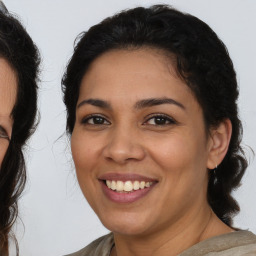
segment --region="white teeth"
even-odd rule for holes
[[[139,181],[135,181],[133,185],[133,189],[136,190],[140,189],[140,182]]]
[[[143,182],[140,182],[140,189],[144,189],[145,185],[145,181],[141,181]]]
[[[124,191],[129,192],[133,190],[133,185],[131,181],[126,181],[124,184]]]
[[[108,182],[111,182],[111,186],[110,187],[107,182],[107,185],[107,186],[113,190],[116,190],[116,181],[112,181],[113,182],[110,181]]]
[[[119,192],[123,191],[124,185],[125,184],[121,181],[117,181],[116,184],[116,190]]]
[[[150,182],[146,182],[145,185],[145,187],[150,187]]]
[[[106,180],[106,186],[112,190],[116,190],[118,192],[130,192],[134,190],[144,189],[146,186],[146,188],[150,187],[153,183],[154,182],[137,181],[131,182],[133,181],[127,181],[123,182],[123,181]]]

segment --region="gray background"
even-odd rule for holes
[[[239,101],[240,113],[244,126],[244,137],[243,144],[251,146],[256,151],[256,138],[255,134],[256,122],[255,86],[256,32],[256,0],[174,0],[159,2],[151,0],[146,1],[132,0],[127,1],[117,0],[42,0],[3,0],[10,11],[18,15],[41,51],[43,61],[41,74],[42,80],[40,85],[39,108],[41,115],[41,122],[27,149],[28,175],[28,182],[20,204],[20,217],[14,229],[20,245],[20,256],[53,256],[66,254],[78,250],[97,237],[107,232],[98,220],[82,196],[77,183],[71,158],[68,139],[65,135],[65,110],[62,100],[60,81],[66,64],[72,53],[73,41],[80,32],[86,30],[92,25],[122,9],[141,5],[145,6],[158,3],[167,3],[183,11],[188,12],[198,17],[210,25],[225,43],[228,48],[238,75],[238,80],[240,87],[240,97]],[[243,186],[234,193],[241,206],[241,212],[235,219],[235,226],[249,229],[256,232],[256,206],[255,202],[256,184],[256,163],[251,156],[251,164],[243,180]]]

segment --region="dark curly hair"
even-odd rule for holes
[[[6,60],[12,68],[16,74],[18,82],[17,89],[16,102],[12,112],[13,123],[12,134],[7,151],[3,160],[0,171],[0,256],[8,256],[8,241],[12,225],[17,217],[18,211],[17,201],[25,185],[26,179],[26,172],[24,158],[22,150],[27,140],[33,132],[35,127],[35,122],[37,110],[37,93],[38,69],[40,60],[37,48],[24,28],[18,20],[7,12],[0,11],[0,57]]]
[[[184,80],[197,99],[203,111],[206,129],[217,126],[225,119],[230,119],[232,124],[232,135],[228,151],[223,161],[215,171],[209,173],[208,196],[208,202],[215,213],[227,225],[232,226],[232,216],[239,212],[239,206],[230,193],[238,187],[247,166],[247,162],[240,144],[242,136],[242,126],[238,116],[237,102],[238,90],[235,71],[227,50],[223,43],[209,26],[194,16],[180,12],[166,5],[156,5],[149,8],[140,7],[124,11],[99,23],[80,35],[75,46],[74,53],[70,60],[62,80],[62,88],[67,111],[67,131],[72,134],[76,117],[76,107],[81,81],[91,63],[102,54],[113,49],[137,49],[143,47],[149,47],[163,50],[173,63],[180,78]]]

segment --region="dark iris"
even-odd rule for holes
[[[158,125],[162,125],[166,124],[167,121],[166,118],[162,117],[155,117],[155,123]]]
[[[104,119],[100,117],[93,117],[93,123],[96,124],[104,124]]]

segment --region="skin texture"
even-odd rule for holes
[[[76,114],[76,121],[71,141],[72,151],[78,179],[82,192],[101,221],[108,229],[114,232],[115,246],[111,255],[176,255],[192,245],[202,240],[231,230],[219,220],[211,210],[207,201],[208,172],[221,162],[227,150],[231,134],[231,125],[229,120],[225,120],[220,126],[207,133],[205,127],[201,108],[188,86],[178,78],[170,61],[157,50],[144,48],[139,50],[116,50],[105,53],[93,62],[82,80]],[[145,196],[134,202],[121,204],[112,201],[103,193],[101,177],[110,173],[121,174],[138,174],[154,180],[156,184]],[[145,99],[173,99],[175,104],[170,102],[153,106],[138,107],[138,103]],[[104,102],[106,106],[95,106],[90,99],[98,99]],[[157,122],[159,115],[164,115],[160,126]],[[99,116],[100,122],[90,116]]]
[[[3,159],[8,147],[9,143],[8,139],[11,139],[13,120],[11,114],[15,103],[17,90],[17,81],[16,74],[5,59],[0,58],[0,166],[2,163]]]

